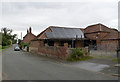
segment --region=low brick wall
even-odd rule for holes
[[[46,46],[40,46],[39,48],[33,47],[29,47],[29,51],[33,53],[35,53],[46,56],[51,57],[64,59],[68,57],[70,57],[68,56],[72,53],[73,49],[68,48],[64,47],[60,47]]]
[[[66,58],[67,54],[68,56],[67,49],[66,47],[57,47],[53,46],[55,47],[51,46],[40,46],[38,50],[38,52],[39,54],[51,57],[63,58],[62,59]]]
[[[75,48],[68,48],[60,46],[55,46],[57,47],[53,46],[39,46],[39,48],[34,47],[30,47],[29,50],[30,52],[35,53],[46,56],[55,58],[59,58],[64,59],[70,56],[72,52],[73,52]],[[84,52],[88,52],[88,48],[82,48]]]
[[[29,52],[39,53],[38,52],[38,48],[34,47],[29,47]]]
[[[64,43],[64,46],[55,46],[57,45],[53,46],[43,45],[43,41],[32,41],[30,44],[29,48],[29,52],[35,53],[46,56],[50,57],[54,57],[64,59],[68,57],[69,57],[69,56],[73,51],[75,48],[68,48],[68,43]],[[84,48],[83,47],[83,51],[88,51],[88,49]]]

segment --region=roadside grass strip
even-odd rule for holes
[[[2,46],[1,48],[0,46],[0,51],[2,51],[10,47],[11,46]]]
[[[103,58],[109,59],[113,57],[106,56],[106,57]]]
[[[120,61],[120,59],[112,59],[112,61]]]

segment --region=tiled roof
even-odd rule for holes
[[[85,28],[84,33],[88,33],[101,32],[109,32],[107,31],[111,29],[109,28],[108,27],[104,25],[99,23],[100,24],[91,25]]]
[[[107,32],[108,33],[104,38],[103,36],[102,40],[114,39],[118,39],[118,31],[112,29],[107,27],[108,26],[106,26],[102,24],[94,24],[96,25],[87,26],[89,27],[85,28],[84,32],[85,34],[89,33],[100,32]]]
[[[32,34],[30,35],[37,37],[32,33],[28,33],[22,38],[25,38],[28,34]]]
[[[80,29],[81,28],[72,28],[60,27],[54,26],[50,26],[51,32],[46,32],[46,35],[48,39],[72,39],[76,38],[77,35],[78,40],[80,38],[84,38],[84,34],[83,33]]]

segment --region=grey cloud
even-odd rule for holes
[[[95,2],[87,3],[89,2],[63,2],[36,2],[38,3],[33,2],[27,3],[29,2],[15,3],[16,2],[6,3],[6,2],[2,4],[2,15],[3,26],[7,26],[13,28],[13,30],[19,31],[23,31],[27,29],[29,26],[33,27],[34,31],[35,32],[39,33],[40,32],[46,28],[51,25],[66,26],[83,27],[85,27],[92,24],[98,23],[102,23],[106,25],[112,27],[116,27],[117,29],[117,18],[118,20],[117,13],[118,15],[117,9],[117,5],[116,1],[114,4],[113,2],[109,3],[103,2],[99,3]]]

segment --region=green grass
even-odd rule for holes
[[[4,50],[10,47],[11,46],[1,46],[0,44],[0,51]]]
[[[0,51],[2,49],[2,45],[0,45]]]
[[[9,46],[2,46],[2,49],[5,49],[11,47]]]
[[[102,58],[104,56],[99,56],[97,57]]]
[[[103,58],[109,59],[112,58],[107,56]]]
[[[88,60],[94,58],[90,56],[84,56],[79,59],[75,59],[70,57],[65,60],[75,62],[79,61],[83,61]]]
[[[112,59],[112,61],[120,61],[120,59]]]

